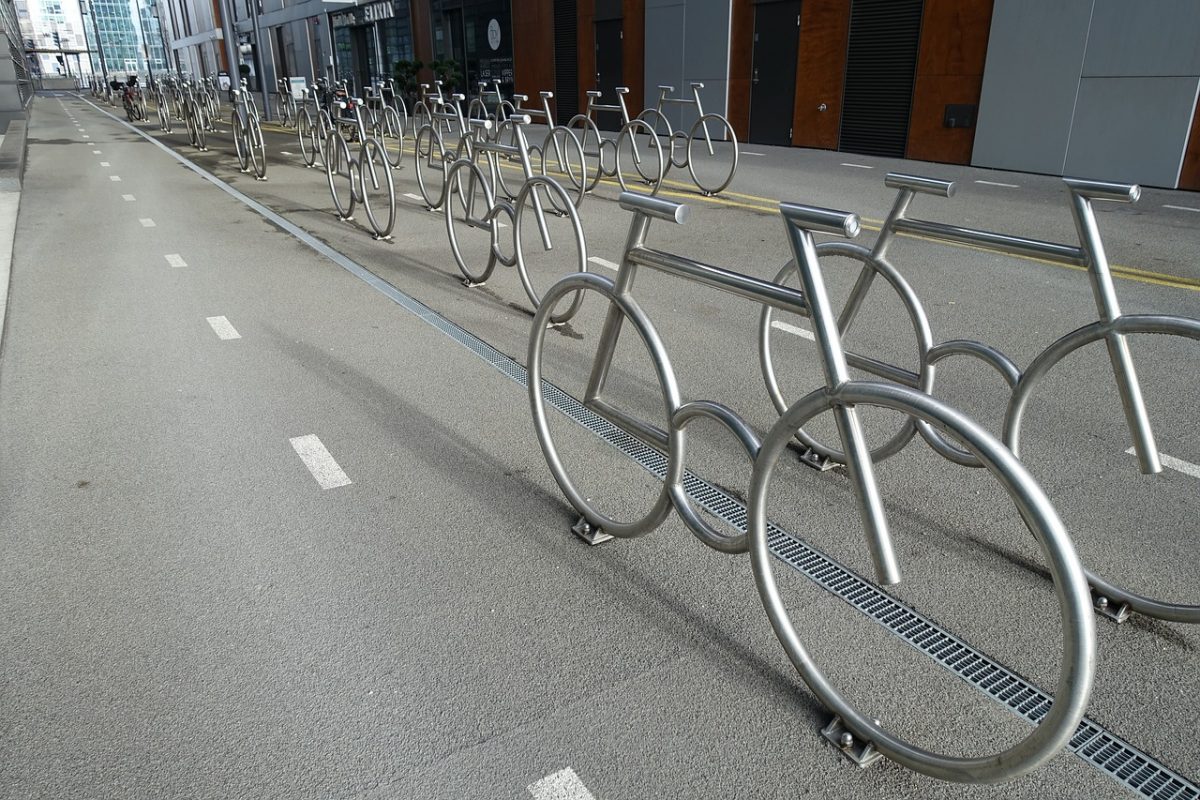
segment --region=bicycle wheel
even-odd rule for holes
[[[306,109],[302,109],[298,114],[296,130],[301,154],[307,166],[312,167],[316,161],[317,151],[314,126],[311,117]]]
[[[572,241],[576,258],[572,264],[559,266],[573,267],[572,271],[579,273],[588,272],[588,266],[586,245],[578,213],[565,189],[553,179],[545,176],[535,176],[525,184],[515,204],[514,229],[514,253],[519,277],[528,297],[535,308],[541,305],[541,297],[530,275],[530,269],[524,251],[525,242],[523,221],[527,213],[533,213],[540,234],[538,238],[547,254],[555,249],[554,234],[558,234],[560,241],[568,232],[558,225],[558,231],[552,231],[543,212],[547,206],[564,209],[565,218],[569,221],[569,237]],[[551,316],[550,321],[556,324],[567,321],[575,315],[582,300],[582,294],[577,294],[573,301],[566,309]]]
[[[358,166],[360,191],[363,206],[376,238],[380,239],[389,237],[394,226],[396,209],[394,184],[391,173],[391,166],[384,146],[378,139],[370,138],[361,147]]]
[[[642,122],[648,130],[642,129],[640,133],[651,136],[657,140],[664,159],[662,177],[666,175],[675,164],[675,155],[676,133],[667,119],[663,114],[655,109],[646,109],[637,116],[636,120]],[[635,158],[633,163],[642,179],[648,182],[652,180],[654,175],[643,172],[639,167],[641,158]],[[663,140],[667,143],[664,147]]]
[[[325,149],[329,134],[333,129],[333,125],[328,113],[326,110],[322,109],[318,114],[316,121],[317,125],[316,134],[316,141],[319,155],[323,165],[327,157]]]
[[[432,117],[428,105],[423,101],[419,101],[414,106],[412,114],[412,129],[418,132],[427,125],[431,125]]]
[[[940,779],[968,783],[1001,782],[1032,771],[1063,750],[1085,712],[1093,677],[1096,645],[1093,613],[1086,582],[1070,539],[1053,506],[1032,477],[1005,446],[964,415],[925,394],[895,384],[849,381],[835,388],[818,389],[794,404],[774,425],[764,441],[753,470],[748,502],[750,551],[756,584],[767,615],[790,660],[818,699],[842,720],[848,730],[889,758],[910,769]],[[772,473],[795,433],[817,414],[843,407],[877,406],[927,422],[961,442],[976,455],[1013,500],[1020,517],[1038,541],[1056,587],[1056,595],[1064,633],[1058,683],[1054,703],[1039,725],[1024,739],[1003,752],[979,757],[946,756],[921,749],[889,732],[851,704],[836,689],[805,648],[784,603],[773,570],[768,536],[767,499]]]
[[[496,160],[497,168],[496,172],[497,176],[496,192],[497,196],[503,196],[510,200],[514,199],[519,191],[524,180],[523,170],[519,167],[519,157],[506,154],[494,154],[492,157]],[[516,124],[510,120],[506,120],[498,124],[493,134],[493,142],[508,147],[517,148],[519,144],[517,133]]]
[[[688,133],[686,163],[693,181],[707,197],[715,195],[727,187],[734,177],[738,164],[739,150],[736,135],[728,121],[721,115],[709,113],[697,120]]]
[[[607,173],[603,164],[603,154],[599,129],[591,119],[585,115],[575,115],[568,123],[567,127],[577,140],[584,155],[585,171],[579,176],[569,175],[572,185],[590,193]]]
[[[489,278],[497,262],[498,231],[497,218],[498,208],[507,208],[507,204],[496,206],[491,189],[482,170],[470,160],[462,159],[452,163],[446,183],[458,186],[459,201],[447,200],[444,204],[444,214],[451,251],[460,270],[469,284],[482,284]]]
[[[592,525],[610,535],[623,538],[643,535],[660,526],[672,509],[668,487],[682,479],[683,469],[680,431],[671,431],[661,449],[665,450],[664,480],[660,481],[619,455],[612,461],[614,451],[606,445],[575,459],[574,448],[558,449],[547,412],[547,394],[569,398],[569,394],[549,384],[543,376],[546,336],[555,307],[570,294],[572,306],[579,303],[582,292],[597,292],[608,302],[608,316],[604,327],[618,333],[626,324],[633,326],[651,362],[667,421],[681,404],[679,388],[663,343],[646,315],[630,295],[617,292],[611,279],[591,273],[566,275],[547,290],[534,317],[527,354],[527,384],[536,435],[550,471],[569,503]],[[624,428],[624,421],[594,401],[582,404],[617,428]],[[638,484],[632,492],[612,488],[626,482],[610,480],[611,473],[625,469]],[[589,474],[570,475],[562,453],[587,466]],[[573,426],[562,433],[567,436],[574,430]]]
[[[249,145],[246,139],[246,130],[239,114],[235,111],[232,116],[231,123],[233,130],[233,137],[237,156],[239,163],[240,171],[247,172],[250,164]]]
[[[390,167],[396,169],[402,165],[404,135],[402,122],[395,108],[388,106],[383,111],[381,116],[382,122],[383,138],[382,142],[385,148],[385,154]]]
[[[354,166],[346,140],[335,130],[328,134],[325,147],[325,164],[328,184],[335,208],[340,218],[347,220],[352,217],[355,204],[355,194],[354,183],[356,179]],[[343,192],[339,192],[339,183],[343,183],[344,178]]]
[[[198,147],[197,141],[196,120],[190,106],[185,114],[185,122],[188,133],[189,144],[194,147]]]
[[[1069,356],[1087,345],[1104,341],[1111,332],[1122,336],[1149,335],[1180,338],[1200,341],[1200,320],[1168,315],[1126,315],[1112,323],[1096,322],[1080,328],[1062,337],[1036,357],[1022,376],[1013,392],[1006,415],[1003,439],[1015,455],[1021,456],[1021,433],[1027,410],[1035,388],[1053,368]],[[1163,620],[1193,624],[1200,623],[1200,605],[1157,599],[1116,584],[1085,567],[1086,578],[1098,594],[1117,606],[1127,605],[1130,611]]]
[[[864,247],[848,242],[832,241],[817,245],[816,251],[823,265],[836,256],[849,259],[870,275],[869,281],[880,276],[888,283],[903,306],[914,332],[911,349],[918,390],[932,395],[935,369],[923,357],[932,349],[932,335],[926,314],[917,295],[899,272],[885,259],[877,259]],[[777,412],[783,415],[791,405],[781,386],[777,371],[773,335],[782,336],[789,346],[807,331],[802,320],[780,321],[777,329],[776,311],[771,306],[764,306],[759,318],[759,346],[760,368],[768,394]],[[902,418],[895,433],[880,443],[871,444],[870,452],[873,462],[881,461],[901,451],[915,435],[916,426],[912,418]],[[797,432],[796,439],[820,457],[839,464],[846,464],[846,456],[839,447],[822,442],[809,431],[802,429]],[[781,285],[796,285],[800,281],[794,261],[789,260],[772,281]],[[847,361],[852,368],[869,369],[851,353],[847,353]],[[843,345],[851,330],[848,325],[842,336]]]
[[[548,133],[542,147],[541,162],[541,174],[560,182],[565,182],[574,188],[572,203],[577,209],[586,195],[584,189],[588,182],[587,173],[587,165],[582,145],[566,126],[554,126]],[[557,213],[566,213],[566,209],[555,207]],[[553,198],[559,198],[556,192]]]
[[[251,117],[247,135],[249,154],[257,179],[265,179],[266,167],[265,149],[262,131],[257,117]]]
[[[669,166],[668,156],[664,152],[659,139],[647,123],[639,119],[635,119],[622,128],[615,143],[615,173],[622,190],[629,190],[626,180],[625,163],[632,163],[636,174],[652,188],[651,194],[656,196],[662,185],[663,179]]]
[[[418,131],[414,144],[415,171],[419,188],[427,207],[434,209],[440,208],[446,195],[446,182],[447,169],[444,145],[440,134],[432,125],[425,125]]]

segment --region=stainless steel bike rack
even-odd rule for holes
[[[614,104],[603,104],[599,102],[602,96],[601,91],[587,91],[588,101],[585,113],[577,115],[570,120],[566,127],[579,143],[585,157],[584,168],[579,176],[569,175],[570,180],[583,191],[590,193],[604,177],[616,178],[623,192],[629,189],[621,162],[621,147],[624,143],[630,152],[633,165],[641,181],[652,187],[651,194],[656,195],[661,187],[663,178],[669,166],[657,137],[651,127],[640,119],[631,119],[624,99],[629,90],[626,86],[615,88],[618,102]],[[596,112],[613,112],[620,115],[622,125],[615,138],[603,138],[594,119]],[[646,136],[648,149],[654,152],[653,169],[643,163],[645,154],[638,148],[637,134]],[[595,158],[595,166],[589,179],[588,158]],[[605,163],[605,147],[611,149],[611,162]]]
[[[864,359],[853,366],[885,379],[933,393],[936,364],[954,355],[976,358],[996,370],[1012,390],[1004,419],[1003,442],[1019,457],[1022,418],[1037,382],[1065,357],[1089,343],[1104,341],[1135,452],[1143,474],[1157,474],[1163,469],[1126,336],[1134,334],[1170,335],[1200,340],[1200,319],[1168,315],[1123,315],[1092,205],[1095,200],[1129,203],[1138,201],[1141,189],[1135,185],[1064,178],[1079,242],[1064,244],[917,219],[906,216],[917,193],[952,198],[955,183],[925,177],[893,173],[886,176],[885,185],[899,193],[872,248],[843,242],[829,242],[816,247],[820,254],[848,257],[864,265],[838,319],[838,333],[844,336],[852,324],[877,275],[887,280],[907,309],[915,330],[920,362],[919,374],[873,359]],[[1004,254],[1031,257],[1087,270],[1099,319],[1061,337],[1042,351],[1024,371],[998,349],[974,340],[953,340],[934,345],[926,313],[912,288],[888,260],[888,249],[896,234],[908,234],[928,240],[969,245]],[[1119,587],[1090,571],[1085,571],[1093,592],[1096,611],[1120,623],[1135,612],[1174,622],[1200,623],[1200,606],[1162,601]],[[978,458],[956,446],[925,422],[911,418],[894,437],[871,453],[876,461],[899,452],[917,432],[941,456],[965,466],[980,466]],[[764,307],[760,320],[760,354],[763,377],[774,404],[781,414],[788,406],[777,381],[770,345],[771,308]],[[797,436],[816,456],[841,464],[845,454],[820,443],[801,430]],[[775,278],[782,283],[795,272],[795,267],[788,263]]]
[[[368,138],[360,98],[349,98],[347,102],[338,103],[344,110],[349,103],[354,109],[354,118],[337,117],[327,136],[324,152],[325,169],[334,204],[341,221],[352,221],[355,204],[361,202],[367,215],[375,240],[390,240],[396,216],[395,192],[388,155],[382,142],[373,136]],[[359,145],[358,157],[352,156],[342,128],[351,126],[357,134]],[[368,180],[373,191],[386,187],[386,201],[381,204],[378,199],[373,202],[368,187]],[[349,193],[344,202],[337,189],[337,178],[345,178],[348,182]]]
[[[510,117],[516,143],[511,145],[492,140],[484,135],[476,136],[471,147],[450,166],[443,194],[457,195],[442,202],[451,250],[468,287],[483,285],[491,275],[497,263],[516,267],[524,290],[535,308],[539,306],[541,297],[529,275],[523,250],[522,221],[527,208],[532,207],[544,250],[551,251],[554,245],[546,219],[543,192],[557,214],[569,219],[578,256],[578,271],[587,272],[587,250],[581,223],[574,203],[564,188],[550,176],[535,174],[524,130],[530,121],[527,115]],[[482,229],[489,233],[490,243],[485,262],[477,269],[468,265],[455,230],[456,223],[467,228]],[[517,161],[523,175],[523,182],[513,198],[504,187],[505,197],[496,197],[496,189],[503,187],[500,161],[510,159]],[[512,253],[507,255],[500,246],[501,217],[506,217],[513,233]],[[561,323],[575,315],[582,297],[578,295],[568,309],[552,318],[552,322]],[[485,132],[493,126],[491,120],[471,120],[470,124],[479,131]],[[487,161],[488,173],[484,173],[476,161],[482,156]],[[485,208],[481,211],[475,207],[480,200]]]
[[[655,107],[644,111],[637,117],[649,125],[657,135],[664,135],[668,143],[668,160],[666,172],[672,168],[687,169],[693,182],[704,196],[713,196],[727,187],[736,173],[739,157],[739,148],[736,135],[727,119],[720,114],[704,112],[699,92],[705,85],[700,82],[691,82],[692,98],[669,97],[675,90],[674,86],[658,85],[659,95]],[[699,140],[698,135],[702,136],[705,150],[709,158],[716,160],[717,154],[713,146],[713,137],[710,133],[709,126],[718,128],[716,140],[732,143],[732,156],[727,173],[722,167],[715,177],[697,175],[696,163],[702,155],[692,152]],[[663,107],[668,104],[695,107],[698,118],[688,131],[675,131],[663,113]],[[676,158],[677,140],[682,142],[682,157]]]
[[[912,769],[941,779],[972,783],[1005,781],[1037,768],[1065,748],[1085,710],[1094,672],[1095,628],[1086,582],[1068,534],[1039,486],[1007,447],[973,421],[926,393],[896,384],[851,380],[835,314],[827,296],[813,238],[814,231],[852,239],[858,232],[858,218],[851,214],[785,203],[780,208],[802,286],[799,290],[648,247],[645,240],[653,219],[683,224],[688,216],[687,206],[656,197],[625,192],[620,206],[634,213],[625,250],[616,279],[585,273],[565,276],[546,293],[534,319],[527,356],[528,388],[534,425],[545,459],[562,492],[582,517],[572,530],[591,544],[608,537],[635,537],[654,531],[675,508],[694,535],[708,546],[726,553],[751,552],[755,580],[768,617],[787,654],[815,695],[837,716],[829,729],[842,750],[864,761],[874,751]],[[869,452],[857,415],[857,406],[885,407],[920,420],[960,441],[1003,486],[1041,547],[1056,585],[1064,633],[1057,696],[1051,709],[1031,735],[1001,753],[971,759],[940,755],[913,746],[849,704],[809,656],[779,594],[771,566],[766,505],[772,472],[798,430],[817,413],[833,412],[872,558],[882,583],[895,583],[900,576]],[[684,401],[661,338],[631,292],[639,268],[652,269],[776,308],[803,314],[811,319],[827,384],[788,407],[763,439],[733,410],[715,401]],[[627,520],[609,517],[571,479],[557,449],[548,423],[542,363],[546,331],[559,300],[588,291],[602,295],[609,304],[583,400],[584,407],[666,455],[667,463],[662,488],[651,509],[639,518]],[[687,423],[701,417],[723,424],[741,444],[753,466],[748,507],[748,530],[733,535],[716,530],[695,511],[683,487]],[[666,432],[622,410],[602,396],[621,330],[630,324],[650,354],[669,421]]]

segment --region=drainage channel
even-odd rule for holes
[[[769,523],[768,540],[772,555],[847,603],[990,698],[1032,724],[1038,724],[1052,706],[1053,697],[828,556],[787,531]],[[519,385],[527,388],[527,372],[521,364],[276,213],[213,175],[144,132],[76,95],[102,114],[132,130],[217,187],[326,258],[347,271],[474,354]],[[1200,800],[1199,786],[1085,716],[1066,749],[1138,795],[1153,800]],[[660,479],[666,475],[667,459],[663,454],[597,414],[554,385],[543,380],[546,402]],[[683,486],[694,503],[739,531],[746,531],[747,512],[743,502],[688,471]]]

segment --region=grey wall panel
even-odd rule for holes
[[[700,95],[706,112],[726,113],[731,1],[725,0],[646,0],[645,100],[649,107],[655,103],[659,94],[658,85],[669,85],[677,88],[674,96],[691,97],[690,83],[699,81],[706,84]],[[664,112],[674,127],[690,126],[696,119],[694,109],[673,104],[664,108]]]
[[[1072,115],[1082,67],[1093,0],[995,0],[972,159],[972,164],[977,166],[1061,174],[1065,162]]]
[[[1200,3],[1195,0],[1140,0],[1135,3],[1124,0],[1096,0],[1083,71],[1083,77],[1178,76],[1199,76],[1200,71]]]
[[[1175,188],[1189,131],[1199,80],[1195,78],[1178,77],[1158,78],[1131,77],[1127,78],[1086,78],[1081,83],[1064,174],[1095,179],[1143,183],[1155,186]]]
[[[684,73],[685,21],[685,6],[677,0],[669,3],[662,0],[648,0],[646,5],[644,94],[646,105],[653,105],[659,94],[657,86],[661,84],[678,85]],[[636,115],[642,109],[630,109],[631,115]]]

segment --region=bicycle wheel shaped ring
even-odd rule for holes
[[[533,285],[524,259],[523,248],[522,221],[527,209],[532,209],[531,213],[538,213],[535,202],[542,198],[548,199],[553,208],[562,207],[571,224],[578,261],[573,272],[586,273],[588,264],[585,240],[579,216],[566,191],[556,180],[543,176],[533,176],[523,187],[517,198],[513,223],[514,235],[514,252],[519,278],[532,304],[537,308],[542,304],[541,296]],[[565,310],[550,317],[550,321],[555,324],[567,321],[573,317],[582,303],[582,293],[578,293]],[[546,204],[540,202],[544,213]],[[548,250],[554,247],[551,241]]]
[[[306,165],[312,167],[316,161],[317,149],[315,142],[314,129],[312,119],[306,108],[298,113],[296,128],[300,151]]]
[[[401,166],[403,155],[404,129],[400,118],[395,108],[388,106],[383,111],[381,117],[382,123],[384,151],[390,167],[397,169]],[[393,139],[396,147],[394,155],[389,145]]]
[[[257,179],[265,179],[266,165],[265,149],[263,135],[259,122],[256,117],[251,117],[248,128],[247,138],[249,146],[249,153]]]
[[[1061,360],[1086,345],[1103,340],[1111,332],[1123,335],[1144,334],[1174,336],[1200,340],[1200,320],[1168,315],[1127,315],[1112,323],[1096,322],[1065,335],[1040,354],[1025,372],[1012,395],[1005,419],[1004,440],[1013,453],[1020,455],[1020,434],[1023,417],[1035,385]],[[1085,568],[1087,579],[1099,594],[1118,605],[1126,604],[1133,612],[1164,620],[1192,624],[1200,623],[1200,606],[1155,599],[1118,586]]]
[[[342,219],[349,219],[353,214],[355,203],[355,193],[353,185],[355,181],[354,168],[347,142],[335,129],[329,133],[326,140],[325,153],[326,171],[328,182],[335,208]],[[345,196],[340,192],[338,185],[342,178],[347,179],[344,186]]]
[[[756,583],[767,615],[790,660],[813,692],[860,739],[871,742],[879,752],[907,768],[940,779],[968,783],[997,782],[1013,778],[1037,768],[1064,749],[1085,712],[1092,684],[1096,649],[1094,619],[1086,580],[1070,539],[1053,506],[1032,477],[1004,445],[964,415],[925,394],[896,384],[850,381],[835,389],[817,389],[788,409],[765,438],[752,477],[748,504],[750,549]],[[782,600],[771,565],[766,507],[772,472],[796,431],[818,414],[845,405],[882,407],[927,422],[965,445],[1006,489],[1028,528],[1035,535],[1055,583],[1064,634],[1058,683],[1052,708],[1029,735],[1005,751],[991,755],[965,758],[934,753],[913,745],[876,725],[871,716],[855,709],[830,682],[806,650]]]
[[[934,366],[924,362],[924,356],[932,347],[932,335],[926,314],[918,297],[900,273],[885,259],[877,258],[862,246],[847,242],[832,241],[819,244],[816,249],[821,260],[839,256],[856,261],[885,279],[906,309],[914,334],[914,353],[916,361],[920,364],[916,389],[932,395],[934,380]],[[759,322],[759,344],[760,368],[768,394],[778,414],[784,414],[791,404],[783,394],[775,367],[771,335],[775,311],[771,306],[763,306]],[[917,430],[917,422],[907,418],[894,435],[870,450],[872,460],[878,462],[898,453],[910,442]],[[839,448],[822,443],[801,428],[795,438],[821,457],[840,464],[846,464],[846,456]],[[781,285],[787,285],[790,278],[798,277],[794,261],[790,259],[772,281]]]
[[[420,192],[427,206],[432,209],[440,208],[446,195],[447,178],[447,166],[443,141],[439,132],[432,126],[427,124],[420,128],[415,138],[414,147],[415,172]]]
[[[389,238],[394,226],[396,213],[395,192],[390,165],[384,144],[379,139],[369,138],[361,146],[358,167],[361,200],[369,222],[377,238]]]
[[[617,294],[612,279],[590,273],[569,275],[559,280],[546,292],[534,318],[527,355],[528,375],[527,381],[533,419],[540,446],[553,476],[571,505],[593,525],[613,536],[625,538],[643,535],[657,528],[668,516],[672,507],[668,486],[680,481],[683,471],[679,432],[670,433],[665,476],[660,492],[644,514],[626,521],[618,520],[599,508],[598,503],[580,491],[568,473],[553,440],[547,415],[545,386],[542,377],[544,344],[552,309],[568,294],[595,291],[608,300],[610,315],[615,314],[622,324],[628,323],[634,327],[653,363],[668,419],[680,405],[680,392],[663,343],[647,317],[631,296]]]
[[[727,187],[734,177],[738,165],[739,149],[736,135],[728,121],[721,115],[710,113],[699,118],[688,133],[686,164],[693,181],[705,195],[715,195]]]
[[[653,128],[646,122],[640,119],[634,119],[622,128],[615,143],[614,170],[622,190],[628,190],[623,169],[624,158],[622,152],[628,149],[628,156],[640,178],[653,187],[651,194],[657,195],[669,166],[669,156],[665,154],[658,136],[654,134]],[[646,143],[642,145],[637,144],[639,135],[646,135]]]
[[[572,204],[578,208],[586,195],[587,175],[587,165],[582,145],[569,128],[560,125],[551,128],[544,141],[540,158],[542,175],[561,180],[557,175],[565,175],[573,190]],[[548,163],[553,156],[556,175],[549,175]],[[555,212],[566,213],[566,208],[559,208],[556,203]]]
[[[454,162],[447,178],[447,184],[457,186],[457,201],[451,198],[444,201],[444,215],[451,251],[462,274],[472,284],[481,284],[489,278],[497,262],[497,243],[499,227],[495,218],[495,200],[489,184],[481,168],[469,159],[465,158]]]
[[[240,170],[244,172],[248,170],[250,161],[249,154],[249,146],[246,140],[246,130],[240,115],[235,111],[232,116],[231,124],[233,129],[233,137]]]

